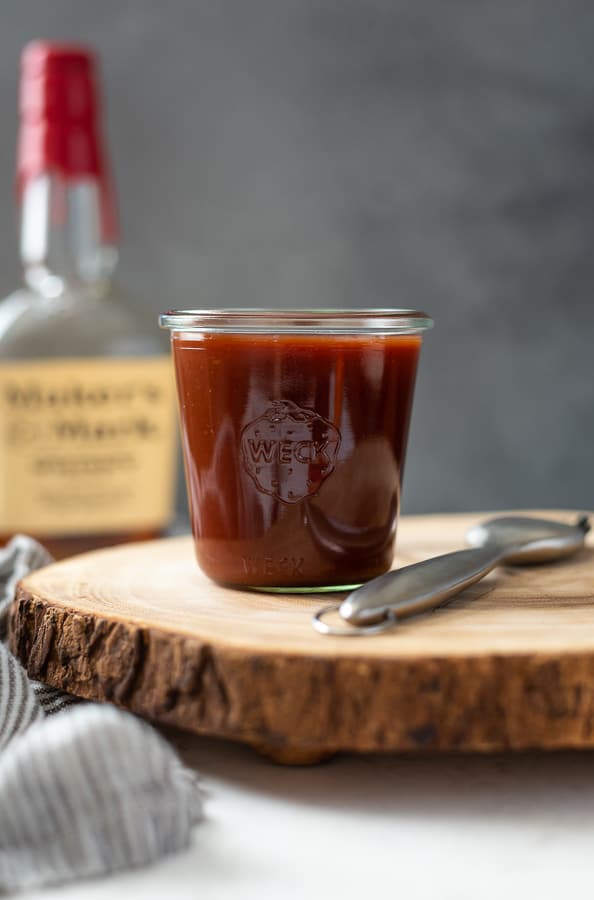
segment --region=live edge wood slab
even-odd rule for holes
[[[544,567],[502,568],[435,613],[407,621],[386,635],[359,639],[327,638],[311,630],[310,613],[334,598],[328,595],[275,595],[227,590],[208,581],[195,564],[191,539],[184,537],[107,549],[71,558],[29,575],[20,584],[10,617],[10,645],[32,676],[88,699],[112,702],[151,719],[197,732],[247,742],[281,763],[309,763],[339,751],[499,751],[508,749],[594,747],[594,543],[571,559]],[[462,547],[466,530],[487,514],[403,518],[399,529],[397,566]],[[577,513],[548,513],[569,522]]]

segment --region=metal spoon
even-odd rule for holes
[[[583,547],[590,525],[588,517],[583,516],[573,525],[542,519],[523,517],[500,517],[491,519],[471,529],[465,537],[471,548],[445,554],[389,572],[372,580],[349,594],[340,604],[322,608],[312,618],[313,627],[322,634],[346,636],[359,636],[382,633],[394,626],[398,619],[424,612],[441,605],[464,589],[482,578],[495,567],[502,564],[518,565],[550,562],[572,554]],[[336,610],[348,627],[338,629],[325,622],[325,615]]]

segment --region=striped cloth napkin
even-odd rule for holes
[[[4,644],[8,609],[17,581],[30,571],[52,561],[45,549],[33,540],[20,534],[0,551],[0,893],[70,881],[77,878],[101,875],[149,863],[165,854],[185,848],[189,844],[192,826],[202,818],[203,798],[196,774],[184,766],[172,748],[151,727],[132,715],[106,705],[83,702],[28,678],[27,674]]]

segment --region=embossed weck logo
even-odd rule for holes
[[[241,439],[241,454],[244,465],[259,491],[273,496],[284,503],[295,503],[316,493],[323,481],[333,470],[341,439],[340,433],[334,425],[313,411],[301,408],[291,401],[271,401],[270,405],[262,415],[243,428]]]

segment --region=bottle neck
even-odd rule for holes
[[[67,179],[58,174],[42,174],[26,182],[22,193],[20,250],[25,282],[32,290],[48,298],[54,298],[66,292],[97,295],[107,292],[117,261],[117,248],[106,240],[105,213],[101,203],[105,195],[98,180],[90,176]]]

